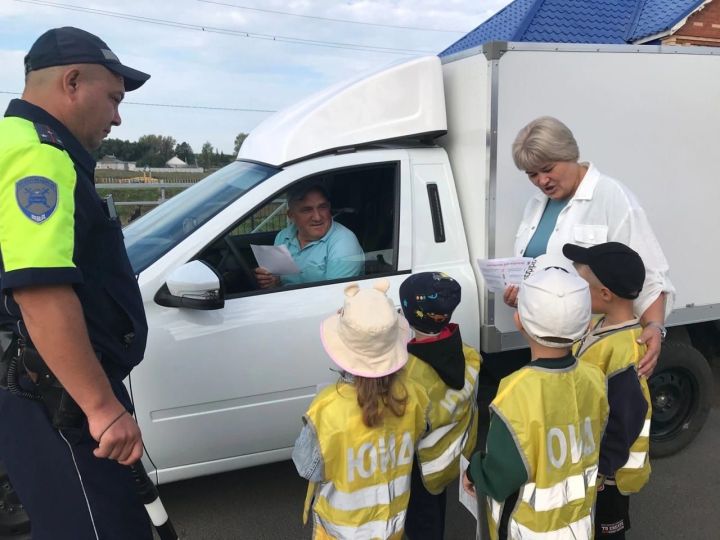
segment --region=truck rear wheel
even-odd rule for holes
[[[0,462],[0,537],[17,540],[21,539],[30,538],[30,521],[10,482],[2,462]]]
[[[653,406],[650,452],[652,457],[662,457],[674,454],[688,445],[700,431],[708,416],[711,405],[713,392],[713,378],[708,362],[700,352],[686,343],[668,341],[663,345],[658,364],[654,373],[648,381]]]

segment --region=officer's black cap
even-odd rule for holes
[[[642,289],[646,274],[644,264],[639,254],[624,244],[617,242],[608,242],[587,248],[572,244],[564,244],[563,249],[563,254],[572,261],[589,266],[592,271],[601,283],[617,296],[627,299],[636,299]]]
[[[40,36],[35,42],[25,57],[25,73],[53,66],[76,64],[101,64],[111,71],[123,77],[126,91],[131,91],[140,87],[149,79],[150,75],[121,64],[119,59],[110,49],[106,43],[96,36],[83,30],[72,27],[63,27],[49,30]]]

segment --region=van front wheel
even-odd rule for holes
[[[701,430],[708,416],[711,405],[713,392],[713,378],[708,362],[700,352],[686,343],[669,341],[664,344],[655,373],[648,380],[653,410],[651,426],[650,452],[652,457],[662,457],[674,454],[688,445]]]

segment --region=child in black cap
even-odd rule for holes
[[[419,443],[413,467],[410,500],[407,513],[405,533],[410,540],[441,540],[444,536],[444,528],[447,485],[459,476],[459,462],[461,453],[469,460],[475,447],[478,419],[476,397],[478,376],[482,359],[477,351],[463,343],[458,325],[449,322],[461,298],[461,286],[447,274],[436,272],[424,272],[409,276],[402,284],[399,293],[403,312],[415,334],[408,345],[409,359],[406,367],[407,377],[426,390],[431,403],[430,412],[430,430]]]
[[[591,322],[588,334],[577,344],[574,352],[577,358],[600,367],[606,375],[608,384],[609,418],[600,449],[598,492],[596,507],[595,533],[598,538],[610,537],[623,539],[630,528],[628,494],[636,493],[647,483],[650,474],[649,451],[650,418],[652,413],[649,390],[645,379],[638,376],[637,367],[647,347],[637,343],[643,329],[633,311],[633,301],[640,293],[645,277],[645,268],[641,257],[626,245],[615,241],[586,248],[566,243],[562,251],[566,257],[574,262],[579,274],[589,283],[594,314],[599,315]]]

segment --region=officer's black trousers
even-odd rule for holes
[[[11,480],[31,519],[33,540],[81,540],[90,539],[113,540],[153,540],[151,526],[147,515],[135,491],[130,470],[114,461],[95,458],[91,451],[97,446],[85,429],[73,433],[61,434],[52,427],[41,403],[15,396],[4,390],[0,390],[0,459],[5,463]]]

